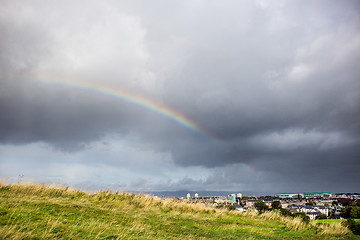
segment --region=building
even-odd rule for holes
[[[318,211],[313,211],[306,213],[307,217],[308,215],[311,221],[312,220],[316,219],[316,217],[320,214],[322,213]]]
[[[233,203],[236,203],[236,195],[235,194],[231,194],[229,195],[228,196],[228,200]]]
[[[275,197],[282,198],[327,198],[332,196],[332,193],[330,192],[305,192],[303,193],[277,193],[276,192]]]
[[[292,213],[297,212],[303,212],[308,216],[309,216],[311,220],[314,220],[320,213],[327,215],[325,216],[329,216],[330,211],[332,208],[333,207],[321,206],[295,206],[290,209],[290,210]]]
[[[343,198],[356,199],[360,199],[360,193],[337,193],[333,194],[333,197],[336,198]]]
[[[302,194],[297,193],[277,193],[276,192],[275,197],[282,198],[299,198],[297,197]]]
[[[246,207],[250,208],[254,207],[254,204],[260,200],[256,200],[250,199],[252,200],[247,200],[243,202],[246,206]]]
[[[332,196],[332,193],[330,192],[305,192],[307,193],[303,193],[303,197],[308,198],[327,198]]]

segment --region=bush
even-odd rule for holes
[[[231,205],[226,205],[226,209],[227,209],[231,211],[232,210],[236,210],[235,206]]]
[[[300,217],[303,221],[304,222],[308,224],[309,222],[310,224],[310,217],[305,214],[307,213],[301,212],[296,212],[298,213],[293,213],[292,216],[295,217]]]
[[[260,214],[264,212],[269,209],[267,205],[262,201],[258,201],[257,203],[256,201],[254,205],[256,209]]]
[[[312,201],[310,201],[304,204],[307,206],[316,206],[316,203]]]
[[[327,219],[327,215],[322,213],[321,212],[318,216],[317,215],[315,219]]]
[[[354,222],[356,221],[352,219],[348,219],[346,224],[348,227],[354,234],[359,235],[360,235],[360,223]]]
[[[292,215],[290,211],[288,209],[280,208],[279,211],[280,209],[280,214],[283,216],[291,216]]]
[[[356,206],[352,208],[350,212],[350,218],[354,218],[356,219],[360,218],[360,207],[358,206]]]
[[[350,207],[345,207],[347,208],[343,208],[340,214],[340,216],[346,219],[350,218],[350,213],[352,208]]]
[[[281,209],[282,207],[281,202],[277,200],[276,200],[272,202],[272,209]]]
[[[236,207],[232,205],[218,205],[214,208],[222,209],[226,209],[231,211],[232,210],[236,210]]]

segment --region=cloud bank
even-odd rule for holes
[[[60,1],[1,1],[0,11],[0,176],[16,179],[20,173],[37,181],[55,181],[84,186],[104,186],[132,190],[249,190],[262,192],[327,190],[332,191],[358,191],[360,163],[360,68],[360,4],[356,1],[269,1],[184,1],[172,2],[160,1]],[[47,84],[40,81],[61,81],[99,85],[132,93],[161,104],[185,116],[209,133],[208,137],[200,136],[147,109],[108,96],[63,85]]]

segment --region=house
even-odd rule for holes
[[[316,219],[316,217],[320,214],[322,213],[319,211],[313,211],[306,213],[307,217],[308,215],[311,221],[312,220]]]
[[[325,216],[329,216],[330,210],[331,207],[325,206],[305,206],[301,205],[303,206],[293,206],[290,208],[290,212],[294,213],[297,212],[303,212],[313,220],[314,219],[321,213],[327,215]]]

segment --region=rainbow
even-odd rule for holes
[[[219,144],[219,141],[209,133],[203,129],[193,121],[176,111],[163,104],[154,101],[149,99],[121,89],[117,89],[98,83],[93,83],[81,81],[49,80],[45,80],[36,78],[31,81],[47,84],[71,88],[94,93],[117,99],[137,106],[157,114],[198,135],[205,137],[215,143]]]

